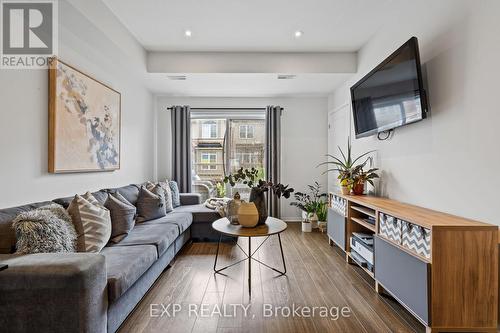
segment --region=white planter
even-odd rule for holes
[[[308,222],[304,222],[303,220],[302,225],[302,232],[312,232],[312,223]]]
[[[318,218],[316,214],[317,213],[312,213],[308,215],[308,220],[312,225],[312,229],[317,229],[318,227]]]

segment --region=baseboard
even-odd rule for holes
[[[286,222],[289,223],[298,223],[302,222],[302,220],[297,218],[298,217],[292,217],[288,218],[286,217],[282,217],[281,219]]]

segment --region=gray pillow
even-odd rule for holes
[[[152,191],[153,188],[158,185],[162,188],[164,192],[165,202],[165,207],[166,213],[169,213],[173,211],[174,207],[173,208],[172,196],[172,192],[169,185],[168,180],[167,182],[163,182],[153,183],[148,181],[145,185],[148,190]]]
[[[182,204],[180,202],[180,197],[178,185],[176,181],[169,181],[169,185],[172,193],[172,198],[173,208],[178,207]]]
[[[44,206],[37,209],[21,213],[13,221],[12,227],[15,231],[17,240],[16,245],[17,251],[15,252],[21,254],[42,253],[71,252],[76,252],[76,245],[77,233],[69,215],[63,207],[57,204]]]
[[[162,188],[157,184],[150,192],[145,186],[141,186],[137,202],[137,217],[136,221],[139,223],[150,220],[156,219],[162,217],[166,215],[165,202],[164,192]]]
[[[129,203],[120,193],[116,192],[108,195],[108,197],[104,205],[110,212],[112,229],[110,241],[114,243],[117,243],[124,239],[130,232],[133,228],[135,224],[136,207]]]

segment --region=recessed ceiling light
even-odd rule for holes
[[[278,74],[277,77],[277,79],[281,80],[285,80],[294,79],[296,78],[296,75],[292,74]]]
[[[303,32],[299,30],[296,30],[294,34],[295,38],[299,38],[303,36]]]
[[[188,78],[184,75],[167,75],[167,78],[170,80],[185,80]]]
[[[192,35],[192,31],[190,30],[185,30],[184,34],[185,34],[186,37],[191,37]]]

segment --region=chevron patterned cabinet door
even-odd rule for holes
[[[411,251],[428,259],[430,259],[431,253],[431,230],[425,228],[402,220],[402,245]]]
[[[386,238],[391,241],[399,245],[401,244],[402,234],[402,221],[392,216],[380,212],[380,226],[379,224],[380,229],[379,233]]]
[[[347,207],[347,202],[345,199],[335,195],[332,198],[331,204],[331,208],[338,213],[343,216],[347,216],[347,211],[346,213]]]

